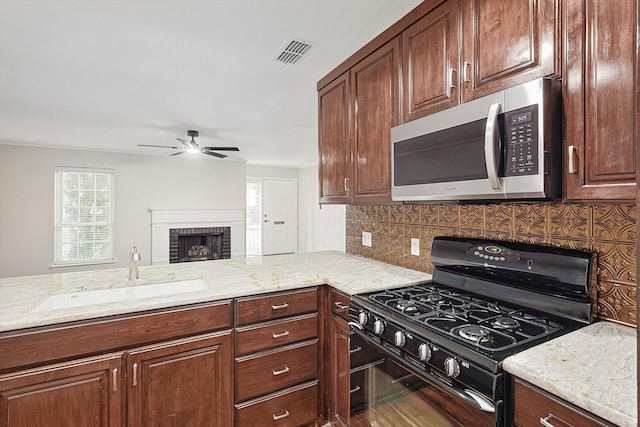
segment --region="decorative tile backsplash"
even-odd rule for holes
[[[592,290],[595,301],[597,317],[637,326],[636,305],[636,205],[625,204],[499,203],[483,205],[431,204],[405,204],[349,205],[346,211],[346,250],[350,253],[421,271],[432,272],[433,266],[430,261],[431,244],[434,237],[439,235],[486,238],[525,242],[586,250],[597,253],[597,282]],[[420,256],[411,255],[411,238],[420,238]],[[362,246],[362,231],[372,232],[372,247]]]

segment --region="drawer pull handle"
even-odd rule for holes
[[[137,363],[134,363],[133,366],[133,372],[132,385],[133,387],[137,386],[137,370],[138,366]]]
[[[112,389],[113,392],[117,392],[118,390],[118,383],[117,385],[118,376],[117,378],[118,370],[117,368],[114,368],[112,372],[112,378],[113,382]]]
[[[279,415],[274,414],[272,415],[273,419],[273,421],[277,421],[281,419],[283,419],[289,416],[290,414],[287,409],[286,411],[285,409],[284,413],[283,413]]]
[[[277,305],[272,305],[272,310],[276,310],[285,309],[289,307],[288,303],[283,303],[285,304]]]
[[[338,310],[346,310],[350,307],[349,306],[340,302],[334,302],[334,304]]]
[[[354,388],[350,389],[350,394],[354,393],[360,390],[362,388],[359,386],[355,386]]]
[[[358,352],[362,350],[362,347],[358,346],[354,348],[349,350],[349,353],[352,354]]]
[[[290,334],[289,331],[285,331],[281,333],[273,333],[272,335],[273,339],[277,339],[279,338],[288,336]]]
[[[540,424],[541,424],[546,427],[553,427],[555,426],[548,421],[554,416],[550,414],[548,416],[544,418],[540,418]]]
[[[274,369],[273,371],[272,369],[273,376],[278,376],[289,372],[291,370],[286,366],[285,365],[284,369],[278,371]]]
[[[570,145],[569,147],[568,145],[568,173],[571,174],[576,174],[577,170],[575,164],[575,156],[576,150],[574,145]]]

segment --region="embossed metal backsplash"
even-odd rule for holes
[[[635,205],[617,204],[500,203],[484,205],[416,204],[348,205],[346,213],[346,252],[425,272],[432,272],[430,253],[433,237],[438,235],[474,237],[517,241],[587,250],[598,253],[597,281],[592,290],[596,302],[596,313],[598,317],[636,326],[636,216]],[[420,256],[411,255],[411,238],[420,238]],[[372,232],[372,247],[362,246],[362,231]]]

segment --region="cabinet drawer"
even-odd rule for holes
[[[516,378],[514,382],[513,395],[514,393],[514,424],[521,427],[542,425],[541,420],[544,420],[555,426],[582,427],[593,427],[612,426],[607,422],[556,397],[546,392]]]
[[[317,378],[318,364],[318,339],[309,342],[305,342],[257,356],[248,356],[236,359],[236,403],[246,400],[310,380]]]
[[[317,337],[318,335],[318,315],[316,313],[308,315],[301,316],[285,320],[275,321],[264,324],[240,328],[236,329],[236,355],[241,356],[267,349],[274,348]]]
[[[252,426],[266,426],[289,427],[311,424],[317,419],[318,411],[317,407],[318,399],[318,391],[317,380],[312,383],[302,385],[247,402],[236,406],[235,424],[239,427]]]
[[[317,311],[317,288],[307,290],[287,292],[282,292],[275,294],[261,296],[242,298],[237,300],[236,313],[236,325],[238,326],[267,321],[284,317],[313,312]]]
[[[350,297],[347,295],[332,288],[330,288],[330,292],[329,296],[330,302],[331,312],[349,322],[349,309]]]

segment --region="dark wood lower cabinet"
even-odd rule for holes
[[[331,314],[329,329],[329,352],[330,356],[329,366],[331,395],[329,403],[330,405],[329,420],[333,425],[342,426],[349,426],[350,402],[350,329],[346,321],[340,317]]]
[[[514,426],[519,427],[523,427],[543,425],[551,425],[559,427],[598,427],[611,426],[613,425],[588,412],[574,406],[528,383],[517,378],[513,378],[513,384],[514,406]]]
[[[233,391],[231,333],[211,334],[144,347],[127,352],[127,374],[129,427],[177,427],[228,426],[232,425],[232,395]]]
[[[123,425],[123,410],[124,396],[122,380],[122,352],[108,355],[83,359],[16,372],[0,376],[0,427],[115,427]]]

